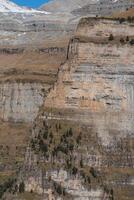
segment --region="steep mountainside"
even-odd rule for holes
[[[112,17],[119,18],[123,18],[134,17],[134,8],[131,8],[127,10],[122,12],[115,12],[112,16]]]
[[[0,12],[14,12],[25,13],[23,12],[29,13],[33,13],[40,12],[40,11],[32,9],[31,9],[24,7],[20,7],[14,3],[8,0],[0,0]]]
[[[59,65],[65,60],[66,56],[67,43],[74,28],[74,24],[68,24],[68,17],[63,18],[65,19],[60,19],[60,16],[56,16],[49,13],[31,10],[19,7],[11,2],[4,0],[0,1],[0,61],[0,78],[1,76],[0,85],[0,115],[1,119],[8,121],[12,120],[16,122],[29,122],[33,121],[37,114],[39,106],[42,104],[44,94],[46,89],[46,92],[56,79],[56,75],[58,70]]]
[[[84,16],[90,14],[88,13],[95,15],[103,16],[110,15],[115,12],[125,11],[127,9],[134,7],[134,0],[101,0],[96,3],[92,4],[88,4],[82,7],[83,8],[75,9],[72,13],[75,15],[82,16],[82,15]]]
[[[59,0],[53,0],[55,1],[51,1],[46,4],[45,3],[42,7],[41,5],[41,9],[44,10],[44,9],[50,12],[68,12],[66,13],[73,11],[75,9],[76,9],[80,8],[89,3],[97,2],[97,0],[65,0],[67,1]]]
[[[10,177],[13,177],[15,173],[20,167],[23,161],[30,132],[30,128],[38,113],[39,109],[43,102],[44,97],[46,96],[49,90],[57,79],[58,68],[66,59],[68,41],[72,35],[75,25],[73,22],[68,24],[69,17],[67,15],[63,17],[46,12],[28,11],[24,8],[20,8],[8,1],[0,1],[0,75],[0,156],[1,154],[0,163],[0,188],[8,181]],[[4,190],[0,189],[0,199]]]
[[[72,15],[72,17],[77,16],[85,16],[90,15],[88,16],[94,15],[94,16],[98,15],[102,16],[106,15],[110,15],[115,12],[118,11],[123,11],[129,8],[130,8],[134,7],[134,0],[78,0],[65,0],[67,1],[61,0],[55,0],[49,2],[43,6],[42,5],[41,10],[45,10],[49,12],[58,13],[71,13]]]
[[[74,38],[70,40],[66,62],[60,67],[57,80],[53,87],[45,99],[44,104],[41,108],[33,127],[30,141],[25,158],[25,162],[19,177],[19,183],[23,183],[27,192],[32,192],[34,197],[34,193],[37,193],[39,199],[74,200],[105,200],[127,200],[125,199],[133,200],[134,193],[133,189],[134,185],[134,138],[133,131],[134,127],[133,122],[134,113],[133,100],[133,73],[134,59],[133,55],[134,49],[132,41],[134,40],[134,32],[133,23],[125,22],[121,24],[117,20],[85,18],[80,21]],[[23,196],[19,194],[18,198],[28,199],[26,192]]]
[[[11,200],[44,200],[51,199],[62,200],[66,199],[87,200],[133,200],[134,167],[133,154],[133,83],[133,64],[134,66],[133,48],[134,40],[133,19],[127,21],[117,20],[111,20],[108,18],[85,18],[81,20],[76,32],[75,31],[80,17],[84,15],[111,15],[113,11],[124,10],[129,7],[133,6],[133,1],[112,1],[108,0],[96,1],[83,0],[83,1],[59,0],[55,0],[44,7],[45,11],[30,10],[26,8],[21,8],[7,0],[1,0],[0,3],[0,199]]]

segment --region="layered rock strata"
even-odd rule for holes
[[[61,16],[57,16],[48,14],[48,15],[40,13],[14,13],[8,12],[6,13],[0,13],[0,156],[1,154],[0,163],[0,188],[2,188],[12,180],[16,173],[19,169],[24,159],[27,143],[30,133],[30,128],[38,113],[39,109],[43,102],[44,98],[52,87],[54,83],[57,79],[57,75],[59,67],[66,59],[68,42],[73,33],[75,27],[73,23],[68,24],[68,17],[61,18]],[[4,189],[0,189],[0,198],[3,193]]]
[[[132,0],[92,0],[66,0],[65,2],[61,0],[53,0],[55,1],[51,1],[41,7],[42,10],[45,10],[49,12],[58,13],[70,13],[70,16],[73,18],[77,16],[77,17],[84,16],[105,16],[110,15],[116,12],[119,12],[127,10],[130,8],[134,7],[134,1]]]
[[[84,200],[86,199],[99,200],[105,199],[132,200],[134,195],[133,191],[134,161],[133,119],[134,115],[133,110],[133,73],[134,59],[133,54],[134,48],[131,42],[134,38],[133,32],[133,25],[125,22],[121,24],[117,21],[105,19],[84,18],[80,21],[74,38],[70,40],[66,62],[60,68],[57,81],[52,88],[46,98],[33,128],[29,146],[26,155],[25,163],[20,175],[20,181],[24,181],[26,191],[30,192],[32,190],[46,199],[69,199]]]
[[[43,101],[43,97],[48,90],[56,80],[58,69],[62,62],[66,59],[67,47],[68,42],[73,33],[76,25],[72,22],[68,23],[69,18],[67,15],[61,19],[61,15],[56,15],[40,13],[41,12],[26,14],[28,13],[0,13],[0,57],[0,70],[1,68],[0,76],[2,85],[1,86],[1,98],[0,103],[2,108],[0,113],[2,119],[7,120],[11,117],[17,121],[33,121],[37,114],[39,108]],[[27,102],[29,102],[29,105],[23,105]],[[14,113],[18,112],[15,118]],[[4,100],[6,96],[10,97]],[[23,110],[23,115],[21,111],[21,110]]]
[[[101,0],[97,2],[98,3],[94,2],[90,3],[86,5],[81,8],[76,9],[71,12],[75,15],[81,15],[85,16],[85,14],[87,15],[89,13],[93,15],[97,15],[104,16],[110,15],[115,12],[119,12],[124,11],[130,8],[134,7],[134,1],[132,0],[127,0],[129,1],[123,0],[118,0],[116,1],[112,0]]]

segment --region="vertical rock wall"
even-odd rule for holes
[[[33,187],[30,181],[31,179],[36,192],[40,193],[48,200],[50,195],[53,191],[53,199],[72,199],[81,200],[90,199],[94,200],[111,199],[125,200],[128,199],[132,200],[134,195],[133,191],[134,161],[133,118],[134,118],[133,107],[133,65],[134,67],[133,46],[129,43],[133,38],[133,28],[132,24],[120,24],[116,21],[101,19],[93,19],[87,18],[81,20],[74,38],[70,42],[68,50],[67,61],[60,68],[57,81],[47,96],[37,119],[34,124],[29,149],[26,159],[27,159],[21,174],[20,179],[25,181],[27,192]],[[111,33],[114,37],[113,41],[109,39]],[[125,39],[129,35],[129,42]],[[123,37],[124,43],[120,42]]]

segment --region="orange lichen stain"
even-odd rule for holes
[[[122,111],[126,111],[127,109],[127,102],[125,98],[122,102],[121,100],[120,107]]]
[[[88,108],[89,110],[93,112],[97,112],[104,111],[105,108],[103,103],[101,102],[96,101],[92,100],[80,100],[79,106],[82,108]]]

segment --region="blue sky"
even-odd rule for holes
[[[26,6],[34,8],[36,8],[43,4],[44,3],[50,1],[48,0],[10,0],[21,6]]]

